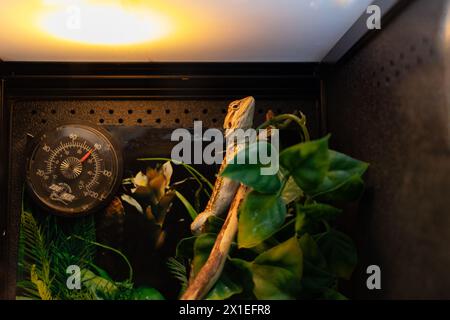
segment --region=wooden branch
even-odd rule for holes
[[[238,226],[238,211],[241,204],[245,198],[250,188],[241,184],[232,202],[226,219],[217,237],[213,248],[209,256],[207,261],[200,270],[195,277],[190,283],[187,289],[180,299],[182,300],[199,300],[205,297],[221,275],[228,254],[233,240],[237,232]]]

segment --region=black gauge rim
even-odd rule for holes
[[[105,128],[91,122],[78,120],[79,121],[66,121],[60,122],[56,125],[43,129],[27,144],[26,151],[26,166],[25,170],[26,174],[26,185],[27,193],[41,209],[48,213],[62,217],[73,218],[83,217],[95,213],[109,205],[114,198],[116,196],[122,182],[124,168],[123,167],[123,159],[122,148],[116,138],[109,132]],[[34,190],[33,184],[31,180],[30,173],[31,159],[35,150],[40,143],[42,136],[49,132],[51,132],[62,126],[73,126],[84,127],[89,130],[96,130],[105,137],[112,146],[117,159],[117,173],[116,178],[112,185],[110,194],[102,201],[90,209],[81,212],[73,213],[67,213],[59,211],[49,206],[41,200]]]

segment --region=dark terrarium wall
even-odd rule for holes
[[[0,62],[0,83],[5,90],[0,105],[0,262],[0,299],[14,299],[16,294],[17,251],[26,148],[29,138],[26,134],[35,135],[64,121],[78,120],[91,122],[107,128],[123,144],[126,169],[134,169],[136,158],[146,156],[170,156],[171,145],[170,134],[175,128],[185,127],[192,128],[194,120],[203,120],[203,127],[222,127],[227,107],[232,100],[251,95],[256,97],[256,110],[255,125],[262,122],[268,109],[278,113],[286,113],[301,110],[306,114],[313,137],[318,137],[322,129],[323,117],[320,90],[319,68],[317,64],[194,64],[190,63],[160,64],[82,63]],[[213,180],[215,170],[204,173]]]
[[[450,178],[449,104],[447,99],[450,89],[446,82],[449,71],[450,54],[445,48],[449,40],[449,22],[445,23],[448,1],[432,0],[412,1],[396,16],[359,49],[333,69],[327,83],[327,108],[328,130],[333,134],[331,142],[334,148],[371,163],[367,176],[367,189],[350,227],[359,243],[360,266],[354,278],[354,291],[358,298],[450,298],[450,217],[448,207],[449,202]],[[369,291],[366,287],[366,266],[376,264],[381,267],[382,290]]]

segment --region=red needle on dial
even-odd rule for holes
[[[93,150],[89,150],[80,160],[81,164],[82,163],[86,160],[87,160],[87,158],[91,155],[92,151]]]

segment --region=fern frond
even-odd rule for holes
[[[25,276],[25,280],[19,282],[18,285],[19,289],[23,290],[23,294],[30,298],[38,298],[43,296],[47,298],[51,295],[50,291],[51,285],[50,268],[51,260],[46,239],[42,230],[33,216],[30,212],[23,210],[21,216],[21,233],[19,243],[19,252],[21,256],[21,262],[19,265]],[[31,280],[41,281],[35,283]],[[34,278],[30,279],[33,273]]]
[[[36,265],[32,265],[30,273],[31,282],[35,285],[38,291],[39,295],[42,300],[52,300],[52,296],[50,290],[44,281],[40,280],[38,275],[36,271]]]
[[[66,272],[68,266],[72,265],[76,265],[83,269],[88,267],[90,261],[95,259],[96,246],[73,237],[73,235],[81,235],[95,240],[95,223],[93,217],[89,217],[77,219],[76,223],[70,225],[68,230],[63,230],[62,226],[65,221],[60,221],[58,217],[52,217],[46,224],[44,228],[48,230],[48,238],[52,239],[50,250],[52,258],[52,273],[54,276],[53,292],[61,299],[65,300],[72,299],[77,299],[80,297],[86,297],[89,293],[76,292],[73,290],[68,290],[66,286],[67,273]]]
[[[38,291],[35,285],[29,280],[22,280],[17,282],[17,286],[20,290],[20,296],[35,300],[40,300],[40,296]]]
[[[169,270],[174,277],[180,282],[181,286],[181,290],[183,293],[186,289],[188,285],[188,280],[186,266],[174,257],[168,258],[167,265],[169,269]]]
[[[36,264],[39,270],[47,269],[50,263],[50,259],[48,253],[48,249],[46,245],[46,241],[41,229],[31,213],[26,211],[24,211],[21,216],[21,220],[23,235],[22,241],[24,246],[23,248],[25,259],[28,257]]]
[[[96,242],[96,229],[94,216],[78,219],[69,223],[61,218],[49,215],[38,219],[27,208],[22,207],[19,247],[19,275],[17,283],[18,293],[17,299],[68,300],[82,300],[115,299],[120,298],[121,294],[129,292],[133,285],[131,281],[133,274],[131,265],[127,258],[119,251],[115,249]],[[121,256],[130,268],[130,277],[128,281],[122,282],[115,282],[110,279],[106,272],[93,264],[97,246],[113,251]],[[67,287],[67,267],[71,265],[77,265],[83,270],[95,269],[99,275],[83,283],[81,290],[72,290]]]

